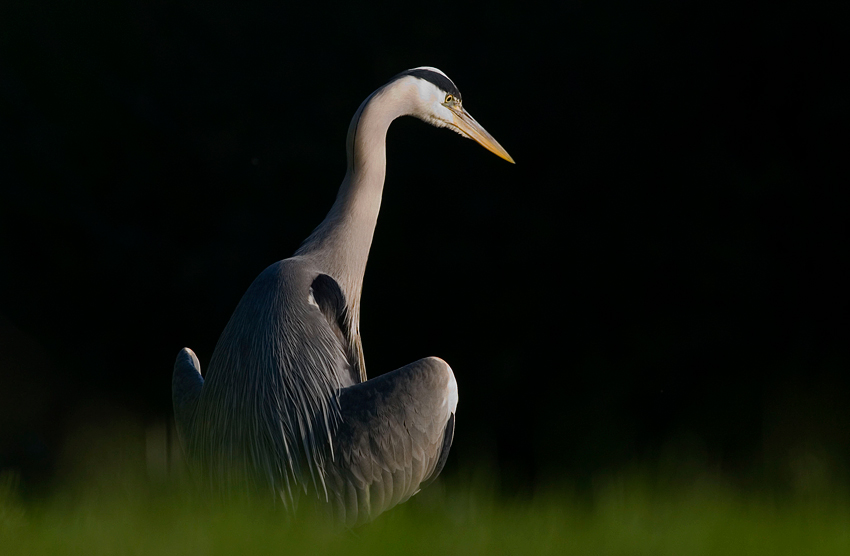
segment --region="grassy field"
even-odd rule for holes
[[[850,506],[840,500],[787,499],[773,502],[705,481],[674,488],[653,488],[638,474],[607,481],[590,495],[574,496],[566,489],[554,489],[540,495],[511,500],[494,495],[488,481],[456,477],[433,486],[371,524],[353,531],[333,531],[323,521],[301,517],[289,520],[284,514],[239,503],[227,505],[208,502],[169,482],[113,479],[83,488],[58,489],[46,499],[23,501],[17,496],[13,476],[0,478],[0,553],[12,555],[99,554],[213,555],[250,554],[421,554],[480,555],[501,554],[658,555],[720,555],[755,554],[780,555],[850,555]]]

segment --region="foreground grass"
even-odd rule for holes
[[[435,485],[369,525],[354,531],[332,531],[320,520],[303,518],[289,519],[280,513],[237,503],[226,505],[200,500],[184,489],[164,484],[120,483],[60,493],[47,500],[24,502],[16,498],[12,483],[0,481],[0,554],[106,554],[208,555],[219,554],[370,554],[458,554],[463,555],[526,554],[633,555],[850,554],[850,505],[841,501],[788,500],[776,503],[745,496],[728,488],[711,484],[693,485],[671,489],[652,489],[638,477],[611,481],[590,496],[578,498],[557,489],[523,500],[505,500],[493,495],[491,488],[456,479],[447,485]]]

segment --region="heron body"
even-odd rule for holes
[[[410,114],[434,125],[453,129],[513,163],[508,154],[463,108],[456,86],[439,69],[423,67],[401,73],[368,97],[353,116],[347,139],[348,170],[330,212],[292,257],[272,264],[258,276],[241,299],[216,346],[204,378],[196,355],[186,347],[178,355],[173,374],[173,403],[178,432],[191,465],[211,488],[225,490],[244,489],[294,505],[299,491],[311,492],[328,504],[339,521],[351,526],[365,522],[414,495],[440,473],[453,440],[455,412],[458,398],[456,380],[449,365],[437,357],[426,358],[367,381],[358,323],[363,276],[381,202],[386,166],[385,134],[393,119]]]

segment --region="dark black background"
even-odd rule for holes
[[[430,354],[445,358],[454,368],[461,392],[451,471],[465,465],[485,465],[508,485],[533,486],[552,480],[580,481],[635,463],[654,465],[664,474],[693,464],[746,484],[795,485],[812,473],[837,481],[850,463],[846,164],[848,111],[845,4],[708,2],[488,3],[473,8],[454,3],[331,4],[220,0],[59,2],[5,1],[0,9],[0,466],[18,468],[32,484],[52,477],[69,427],[84,414],[108,421],[114,413],[154,422],[170,416],[170,375],[175,354],[184,345],[196,350],[204,367],[231,312],[253,278],[271,262],[289,256],[329,209],[345,169],[344,142],[349,119],[365,96],[401,70],[420,65],[436,65],[456,81],[468,109],[518,161],[513,167],[467,140],[409,118],[396,121],[389,134],[387,183],[364,286],[361,328],[371,377]]]

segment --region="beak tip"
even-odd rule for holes
[[[464,109],[451,109],[455,116],[454,124],[461,133],[466,137],[473,140],[496,155],[512,164],[516,164],[514,160],[500,144],[477,122]]]

